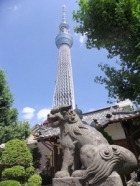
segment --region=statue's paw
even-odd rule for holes
[[[70,177],[69,173],[65,171],[59,171],[55,174],[55,178],[61,178]]]
[[[85,174],[85,170],[77,170],[72,173],[72,177],[81,177]]]

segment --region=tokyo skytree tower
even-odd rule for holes
[[[57,75],[56,79],[55,88],[53,99],[53,108],[57,106],[66,105],[72,105],[73,110],[75,107],[74,90],[73,83],[72,68],[71,61],[71,57],[70,48],[72,47],[73,43],[73,39],[71,35],[69,33],[69,26],[66,21],[66,6],[64,5],[63,4],[62,9],[63,13],[62,20],[59,26],[59,33],[56,38],[55,40],[56,46],[57,46],[59,50],[58,63]]]

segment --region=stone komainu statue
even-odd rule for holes
[[[137,161],[133,153],[126,149],[120,146],[114,145],[109,145],[107,141],[100,132],[99,132],[94,128],[83,124],[79,117],[71,108],[71,106],[63,106],[52,109],[48,117],[49,122],[53,128],[58,127],[60,128],[60,142],[64,153],[61,171],[57,172],[55,175],[56,178],[75,177],[80,177],[81,180],[88,181],[89,184],[93,184],[106,178],[114,171],[121,175],[129,174],[135,170],[137,166]]]

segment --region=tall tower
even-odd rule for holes
[[[71,61],[71,57],[70,48],[72,47],[73,43],[73,39],[71,35],[69,33],[69,26],[66,22],[66,7],[64,4],[62,7],[63,14],[62,16],[62,20],[59,26],[59,33],[56,38],[55,40],[56,46],[57,46],[59,50],[58,63],[57,76],[56,81],[54,94],[53,101],[53,108],[57,106],[66,105],[72,105],[73,110],[75,107],[74,90],[73,83],[72,68]]]

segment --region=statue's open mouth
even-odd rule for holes
[[[59,123],[59,118],[57,117],[53,117],[55,118],[48,118],[48,120],[50,124],[52,127],[58,125]]]
[[[59,118],[49,118],[49,122],[52,123],[59,120],[57,119]]]

